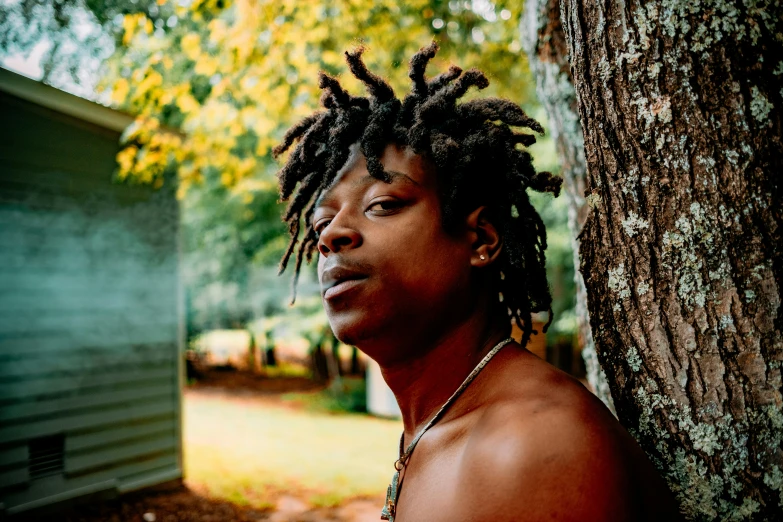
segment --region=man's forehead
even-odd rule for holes
[[[366,165],[366,160],[358,144],[353,144],[350,149],[350,154],[344,166],[340,169],[332,182],[325,188],[316,201],[316,207],[321,206],[332,197],[335,189],[341,185],[345,185],[351,190],[360,190],[376,183],[384,183],[384,181],[373,177],[369,174]],[[413,178],[416,172],[404,172],[406,165],[413,167],[412,171],[417,171],[416,155],[407,150],[401,149],[389,144],[386,151],[392,154],[384,154],[384,170],[389,177],[392,185],[399,182],[421,187],[422,183]]]
[[[378,183],[385,183],[384,181],[373,177],[363,168],[364,172],[358,172],[355,170],[349,170],[342,172],[336,176],[334,180],[318,197],[316,204],[317,207],[322,205],[334,196],[334,191],[339,185],[344,184],[351,190],[361,190],[366,188],[371,185]],[[384,170],[390,177],[390,184],[400,183],[409,184],[415,186],[421,186],[421,184],[405,173],[392,170]]]

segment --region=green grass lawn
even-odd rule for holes
[[[382,499],[392,474],[402,422],[378,419],[361,414],[329,414],[288,406],[279,401],[244,397],[234,397],[188,391],[184,399],[184,443],[186,480],[190,487],[213,496],[260,508],[271,507],[282,492],[302,498],[314,506],[334,506],[352,497],[368,496]]]

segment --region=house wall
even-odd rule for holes
[[[95,492],[124,492],[182,476],[180,424],[181,329],[177,249],[178,206],[170,188],[158,191],[111,182],[120,134],[0,92],[0,242],[0,502],[9,514]]]

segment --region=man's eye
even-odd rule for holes
[[[378,201],[370,205],[367,210],[376,214],[382,215],[391,213],[399,209],[404,206],[404,202],[397,200],[393,200],[388,200]]]
[[[325,220],[327,219],[317,222],[313,227],[313,228],[317,236],[321,236],[320,235],[323,231],[331,222],[331,220]]]

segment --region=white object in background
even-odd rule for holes
[[[379,365],[374,360],[367,358],[367,407],[369,412],[375,415],[386,417],[401,418],[400,409],[392,392],[383,378]]]

